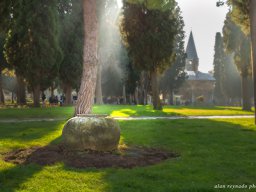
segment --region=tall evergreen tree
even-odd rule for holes
[[[9,26],[9,22],[11,18],[11,10],[13,6],[13,1],[11,0],[1,0],[0,3],[0,16],[1,20],[0,25],[0,29],[1,33],[5,32],[7,31]]]
[[[221,77],[223,77],[221,79],[222,89],[223,93],[228,100],[228,104],[232,105],[233,104],[240,104],[241,99],[241,95],[242,91],[241,90],[241,86],[237,86],[237,85],[241,85],[241,78],[233,59],[233,54],[227,53],[225,53],[223,61],[223,69]]]
[[[59,3],[59,9],[61,29],[60,37],[61,41],[60,41],[63,53],[63,59],[60,65],[59,76],[64,90],[65,96],[65,104],[69,105],[72,104],[72,100],[71,96],[72,90],[74,88],[78,89],[81,81],[82,70],[83,58],[83,40],[84,36],[83,25],[83,19],[82,0],[75,0],[65,1],[61,0]]]
[[[179,14],[178,20],[180,24],[178,29],[179,33],[177,35],[175,39],[176,44],[175,49],[175,56],[176,54],[175,60],[172,66],[166,70],[160,82],[161,82],[161,89],[162,91],[167,93],[170,95],[169,102],[171,104],[173,104],[173,92],[177,90],[184,82],[187,76],[185,70],[185,65],[186,55],[184,45],[185,33],[183,29],[184,27],[184,23],[183,19]],[[179,7],[176,11],[180,12]]]
[[[254,106],[256,109],[256,87],[255,89],[256,83],[256,10],[256,1],[254,0],[242,0],[244,1],[238,0],[227,0],[228,4],[231,6],[231,10],[232,18],[235,22],[241,26],[244,32],[245,32],[251,36],[252,54],[252,68],[254,87]],[[255,124],[256,122],[256,110],[255,112]]]
[[[1,33],[0,31],[0,104],[4,104],[4,97],[3,90],[2,75],[2,71],[8,66],[5,58],[4,57],[3,50],[4,52],[4,47],[5,37],[4,33]]]
[[[13,66],[17,74],[25,79],[31,87],[33,91],[34,106],[40,106],[40,91],[41,87],[49,86],[58,73],[59,65],[62,56],[59,41],[58,23],[57,0],[36,1],[20,0],[18,1],[13,1],[11,22],[6,44],[6,54],[8,62]]]
[[[168,67],[172,62],[174,58],[174,45],[175,37],[178,32],[177,28],[178,28],[176,5],[174,1],[171,1],[170,6],[165,10],[153,9],[149,9],[147,5],[141,4],[135,4],[124,2],[123,14],[123,18],[122,22],[121,27],[123,38],[127,45],[129,54],[131,58],[133,63],[136,68],[140,70],[144,70],[150,72],[151,76],[151,83],[153,99],[153,103],[154,109],[158,110],[162,109],[159,96],[158,74]]]
[[[221,105],[225,104],[225,101],[223,91],[222,83],[223,73],[222,73],[224,68],[223,63],[224,56],[223,41],[220,31],[217,33],[216,34],[215,40],[214,55],[214,59],[213,63],[214,67],[214,78],[216,79],[214,91],[214,99],[216,103],[216,104]]]
[[[228,13],[223,30],[225,46],[228,51],[232,53],[233,51],[234,55],[234,60],[237,67],[240,73],[242,80],[242,88],[243,106],[243,110],[251,110],[251,102],[249,88],[249,81],[252,74],[251,61],[251,50],[250,37],[245,35],[242,31],[239,26],[238,26],[230,19],[230,15]]]

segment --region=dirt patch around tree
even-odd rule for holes
[[[82,151],[78,152],[67,150],[61,145],[57,145],[53,146],[39,147],[34,147],[25,149],[21,149],[17,150],[4,154],[4,161],[16,164],[28,164],[33,163],[41,165],[52,165],[58,162],[62,162],[66,165],[71,167],[80,168],[106,168],[110,167],[123,168],[130,168],[144,166],[153,165],[159,163],[163,161],[171,158],[175,158],[179,156],[178,154],[159,149],[154,148],[136,147],[120,147],[117,151],[111,152]]]

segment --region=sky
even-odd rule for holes
[[[216,7],[217,0],[176,0],[181,8],[182,14],[185,24],[186,39],[185,40],[185,48],[186,48],[190,32],[192,29],[199,60],[199,70],[203,72],[207,72],[213,69],[213,64],[214,48],[215,38],[216,32],[222,32],[222,28],[224,23],[225,17],[228,10],[227,6],[220,7]]]

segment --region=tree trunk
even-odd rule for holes
[[[157,70],[155,70],[151,72],[151,80],[152,92],[153,102],[153,106],[154,110],[162,110],[162,108],[159,96],[159,87],[158,83]]]
[[[174,104],[173,91],[171,89],[170,91],[169,104],[171,105],[175,105]],[[177,105],[177,104],[176,103],[176,105]]]
[[[242,105],[243,103],[242,108],[242,110],[249,111],[251,111],[250,93],[249,92],[249,80],[247,76],[242,76]]]
[[[0,105],[5,103],[4,98],[3,90],[2,81],[2,70],[0,67]]]
[[[148,94],[150,86],[150,76],[148,72],[144,75],[146,75],[145,78],[145,82],[144,89],[145,87],[144,91],[145,89],[144,98],[144,104],[147,105],[148,103]]]
[[[145,72],[143,71],[140,75],[140,80],[138,84],[138,101],[139,103],[137,104],[144,105],[144,101],[145,87]]]
[[[34,107],[40,107],[40,85],[35,85],[37,86],[33,87],[33,95]]]
[[[142,85],[139,90],[138,88],[138,100],[139,104],[138,102],[139,105],[144,105],[144,89]]]
[[[102,91],[102,77],[101,79],[102,75],[102,69],[101,64],[98,64],[97,78],[96,89],[96,104],[101,105],[103,104]]]
[[[148,104],[147,99],[147,89],[145,89],[144,92],[144,105],[147,105]]]
[[[72,105],[72,86],[67,84],[65,86],[65,99],[64,104],[67,105]]]
[[[83,61],[83,71],[81,84],[80,89],[78,94],[77,107],[76,105],[75,115],[80,114],[87,114],[91,113],[94,100],[95,90],[97,78],[97,38],[98,32],[97,23],[96,0],[83,0],[83,5],[84,13],[83,11],[84,19],[84,30],[85,36],[84,40]]]
[[[17,82],[17,104],[20,105],[26,105],[26,85],[24,81],[23,77],[20,76],[16,74]]]
[[[12,92],[11,95],[11,101],[13,105],[14,103],[14,92]]]
[[[126,88],[124,84],[123,86],[123,91],[122,89],[123,97],[123,104],[126,104],[127,103],[126,98]]]
[[[51,85],[50,89],[51,93],[51,97],[54,98],[54,85]]]
[[[251,35],[252,45],[252,65],[253,71],[254,93],[254,99],[255,117],[255,125],[256,123],[256,86],[255,88],[256,84],[256,10],[256,1],[254,0],[250,0],[250,10],[249,8],[250,22]]]

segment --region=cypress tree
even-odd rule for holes
[[[58,22],[57,1],[55,0],[36,1],[24,0],[16,0],[13,5],[13,16],[8,34],[6,45],[6,54],[8,62],[13,66],[18,75],[26,79],[33,92],[34,106],[36,107],[40,106],[40,91],[42,87],[46,87],[51,85],[53,79],[57,76],[59,68],[59,64],[62,58],[62,55],[59,43],[59,29]]]
[[[167,93],[170,95],[169,102],[171,104],[173,104],[173,92],[177,90],[184,82],[187,76],[185,70],[185,65],[186,55],[184,47],[184,43],[185,33],[183,29],[184,27],[184,23],[183,19],[179,13],[178,22],[180,23],[179,26],[178,31],[180,32],[176,35],[175,42],[175,55],[176,55],[174,63],[166,70],[160,82],[160,86],[163,93]],[[179,7],[176,12],[180,13]]]
[[[226,48],[230,53],[234,53],[234,61],[241,76],[242,88],[243,106],[243,110],[247,110],[250,111],[251,109],[251,101],[250,96],[249,85],[250,79],[252,75],[251,60],[251,49],[250,36],[246,35],[242,32],[241,28],[232,21],[230,17],[230,13],[228,13],[223,29],[224,39],[224,43]]]
[[[169,1],[168,7],[165,9],[149,9],[146,4],[134,4],[126,2],[124,4],[124,8],[123,19],[121,25],[121,29],[123,38],[127,46],[129,55],[130,56],[134,66],[138,69],[142,71],[143,70],[149,72],[151,77],[151,84],[153,99],[153,105],[155,110],[161,110],[162,108],[160,101],[159,94],[158,75],[166,69],[172,62],[174,58],[174,46],[175,36],[177,35],[178,31],[179,22],[177,22],[177,17],[176,6],[175,1]]]
[[[214,99],[216,103],[216,104],[221,105],[225,104],[224,96],[222,90],[222,78],[223,72],[222,74],[223,68],[223,58],[224,54],[223,45],[223,40],[220,32],[218,32],[217,34],[216,32],[214,51],[214,59],[213,63],[214,67],[214,78],[216,79],[214,93]]]
[[[61,28],[61,45],[63,52],[64,56],[60,66],[59,76],[64,90],[65,96],[65,104],[68,105],[72,103],[71,92],[72,94],[72,89],[78,89],[80,84],[82,72],[83,60],[83,40],[84,36],[83,25],[83,19],[82,0],[71,0],[69,1],[63,1],[59,2],[59,9]]]
[[[4,57],[4,53],[3,55],[4,49],[5,36],[4,34],[0,32],[0,104],[4,104],[4,97],[3,90],[2,75],[2,71],[8,66],[5,58]]]
[[[228,103],[232,105],[233,104],[240,104],[241,98],[241,86],[237,86],[237,85],[241,85],[241,78],[233,59],[233,54],[227,53],[225,53],[223,61],[222,81],[222,85],[225,97],[228,99]]]

